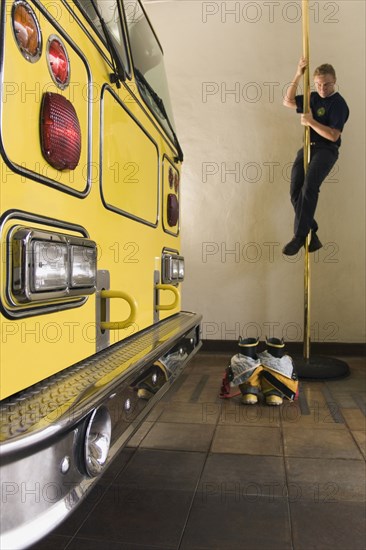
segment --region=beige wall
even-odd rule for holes
[[[303,131],[297,114],[281,106],[283,89],[292,77],[302,49],[301,1],[220,1],[202,2],[197,0],[147,1],[145,6],[163,45],[178,133],[185,155],[182,188],[183,252],[187,261],[187,276],[183,286],[184,308],[203,312],[203,338],[235,339],[239,336],[284,336],[287,341],[301,341],[303,337],[303,254],[290,260],[282,255],[281,248],[292,236],[293,214],[288,195],[290,167],[297,149],[301,146]],[[365,2],[358,0],[314,1],[310,2],[311,37],[310,41],[311,69],[324,62],[331,62],[337,70],[339,90],[349,104],[351,115],[343,134],[343,143],[337,165],[322,187],[317,213],[323,249],[312,257],[312,337],[313,341],[362,342],[365,338]]]

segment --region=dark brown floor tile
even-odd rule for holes
[[[89,489],[88,493],[76,509],[54,530],[52,535],[44,539],[44,549],[53,548],[53,544],[50,538],[55,535],[61,544],[64,537],[69,537],[73,536],[107,491],[109,485],[111,485],[116,477],[126,466],[134,453],[134,450],[125,448],[118,455],[103,475],[97,482],[95,486]],[[60,547],[54,546],[57,550]],[[55,543],[57,542],[55,538]]]
[[[108,486],[104,486],[103,484],[97,484],[90,492],[86,498],[80,504],[69,516],[68,518],[55,529],[54,534],[66,536],[73,536],[75,533],[105,494],[107,490]]]
[[[218,426],[216,430],[212,446],[212,452],[221,453],[235,453],[255,455],[265,455],[282,456],[282,446],[280,432],[279,428],[271,427],[235,426]]]
[[[177,547],[186,522],[193,496],[192,491],[168,490],[161,489],[157,490],[139,490],[132,487],[115,486],[110,488],[104,497],[95,509],[93,515],[88,518],[78,533],[78,537],[95,539],[99,541],[113,541],[145,546]]]
[[[273,427],[274,426],[280,426],[281,407],[271,407],[264,404],[257,404],[252,406],[242,405],[240,397],[239,397],[228,400],[222,400],[221,405],[221,409],[218,423],[222,425],[265,426]]]
[[[321,384],[316,383],[310,384],[312,383],[300,383],[302,386],[302,390],[307,402],[310,409],[316,408],[321,408],[326,406],[326,399],[322,392],[322,388]]]
[[[316,503],[321,503],[347,501],[365,501],[366,476],[365,465],[363,461],[353,460],[329,459],[295,458],[286,458],[286,465],[290,496],[296,496],[302,499],[310,500]]]
[[[248,497],[248,500],[263,497],[263,500],[286,496],[286,481],[283,461],[282,457],[257,456],[233,454],[217,454],[213,453],[208,456],[197,492],[197,498],[203,501],[208,498],[208,495],[219,495],[223,499],[226,497],[235,497],[239,499]]]
[[[71,539],[68,537],[51,534],[40,541],[29,547],[29,550],[64,550],[68,544]]]
[[[188,403],[190,402],[198,384],[201,377],[192,375],[179,387],[177,391],[168,394],[166,398],[167,403],[179,402]]]
[[[357,430],[365,432],[366,428],[366,418],[361,410],[348,408],[349,409],[342,409],[342,413],[344,417],[346,423],[350,430]]]
[[[351,373],[358,370],[364,373],[365,365],[365,357],[357,356],[347,356],[343,357],[340,357],[340,359],[344,360],[349,366],[351,370]]]
[[[214,431],[214,425],[183,424],[163,423],[157,422],[152,428],[140,445],[144,448],[167,449],[171,449],[191,451],[206,451],[209,449]]]
[[[233,354],[223,353],[209,353],[201,352],[195,356],[189,364],[189,366],[194,372],[205,373],[203,374],[210,373],[214,370],[215,371],[223,372],[228,365],[231,357],[235,352]]]
[[[364,503],[355,502],[338,502],[314,503],[313,501],[301,500],[290,503],[291,511],[291,517],[294,545],[294,550],[339,550],[349,549],[350,550],[365,550],[365,507]]]
[[[117,453],[115,457],[107,469],[98,482],[100,484],[105,485],[110,484],[113,480],[126,466],[136,450],[125,447],[118,453]]]
[[[297,408],[295,404],[287,404],[281,407],[281,416],[284,428],[294,427],[300,431],[304,429],[315,430],[334,430],[336,429],[345,430],[347,425],[343,422],[336,421],[336,419],[343,420],[339,414],[341,410],[337,404],[332,404],[332,411],[327,404],[321,405],[312,405],[305,414],[301,412],[300,408]]]
[[[141,443],[154,424],[154,422],[145,421],[135,433],[127,443],[127,447],[138,447]]]
[[[141,490],[145,489],[154,490],[162,489],[171,490],[194,491],[206,458],[206,453],[178,451],[143,449],[139,449],[135,454],[133,458],[128,465],[114,481],[115,485]]]
[[[159,422],[187,423],[206,424],[216,424],[218,418],[220,413],[220,409],[219,406],[208,403],[188,403],[172,402],[166,409],[159,418]]]
[[[219,395],[220,385],[218,385],[216,381],[213,383],[207,383],[200,393],[199,398],[198,396],[197,402],[202,403],[214,403],[218,404],[220,403],[220,399]]]
[[[206,402],[210,403],[215,402],[219,402],[219,395],[221,379],[214,377],[213,379],[208,375],[201,375],[197,376],[192,374],[182,386],[171,396],[170,402],[176,402],[199,403]]]
[[[77,537],[72,540],[70,544],[67,548],[67,550],[136,550],[176,550],[175,546],[171,547],[165,546],[154,546],[151,542],[145,545],[113,541],[104,539],[102,540],[86,538]],[[50,550],[50,548],[46,549]]]
[[[285,455],[287,456],[317,458],[332,458],[355,459],[362,459],[362,455],[350,434],[345,430],[338,430],[332,429],[326,430],[298,429],[294,427],[284,427]]]
[[[352,434],[355,439],[358,446],[364,458],[366,459],[366,435],[365,431],[359,431],[356,430],[352,431]]]
[[[190,515],[181,546],[181,550],[196,550],[200,549],[221,550],[291,550],[291,541],[287,501],[281,498],[275,498],[270,501],[259,497],[233,496],[209,495],[205,501],[196,496]]]
[[[356,404],[354,397],[356,391],[351,388],[347,389],[343,385],[340,391],[332,390],[332,394],[336,403],[337,403],[339,407],[347,409],[347,408],[354,409]],[[359,390],[359,384],[357,384],[358,388]]]
[[[166,405],[165,402],[161,401],[152,409],[152,411],[147,415],[146,420],[148,422],[152,422],[156,421],[165,409]]]

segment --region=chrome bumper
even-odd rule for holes
[[[1,533],[0,548],[12,549],[26,548],[50,532],[69,515],[88,493],[90,489],[99,478],[88,475],[84,455],[86,426],[94,411],[101,407],[108,410],[111,421],[111,435],[107,466],[140,425],[147,414],[160,399],[180,374],[188,361],[200,348],[200,316],[192,313],[182,312],[159,323],[32,387],[13,398],[5,399],[0,405],[1,425],[0,437],[1,469]]]

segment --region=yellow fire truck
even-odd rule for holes
[[[24,548],[34,543],[60,523],[78,504],[200,346],[200,315],[181,311],[180,291],[185,269],[180,249],[180,171],[183,155],[176,135],[164,69],[162,48],[139,0],[1,0],[0,27],[1,102],[0,107],[1,240],[0,302],[1,344],[1,549]]]

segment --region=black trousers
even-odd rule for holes
[[[317,231],[318,225],[314,218],[316,208],[321,184],[328,175],[336,162],[339,155],[337,145],[328,144],[311,145],[311,156],[306,175],[304,173],[304,151],[302,147],[298,152],[292,168],[291,175],[290,195],[292,204],[295,210],[294,235],[301,238],[306,237],[310,230]]]

